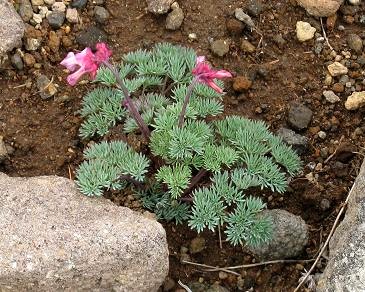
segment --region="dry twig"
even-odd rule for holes
[[[325,39],[328,46],[331,50],[331,51],[335,51],[334,50],[330,43],[329,42],[328,38],[327,37],[325,29],[324,29],[322,17],[321,16],[320,21],[322,30],[324,39]]]
[[[240,276],[240,274],[236,272],[226,269],[213,266],[202,264],[192,262],[183,260],[182,263],[184,263],[192,265],[206,268],[211,269],[217,269],[217,271],[220,270],[218,271],[223,271],[227,273],[234,274],[232,275]]]

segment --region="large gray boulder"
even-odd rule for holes
[[[6,53],[11,50],[22,45],[22,38],[24,34],[25,26],[23,21],[14,8],[10,1],[6,0],[0,0],[0,58]]]
[[[327,17],[335,14],[340,7],[344,0],[297,0],[298,4],[304,8],[305,8],[307,12],[311,15],[319,17]]]
[[[117,206],[103,198],[89,198],[80,194],[71,180],[55,176],[26,178],[12,178],[0,173],[0,291],[115,291],[156,291],[162,283],[168,272],[168,250],[164,228],[159,223],[129,209]]]
[[[337,228],[330,242],[330,247],[329,260],[326,269],[319,279],[317,289],[318,292],[341,292],[346,291],[357,292],[361,292],[365,291],[365,161],[355,182],[353,192],[349,200],[345,218]]]

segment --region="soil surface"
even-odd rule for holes
[[[245,6],[248,1],[226,0],[182,0],[178,2],[186,15],[180,30],[170,31],[165,29],[165,16],[156,16],[147,12],[145,0],[107,0],[105,6],[111,14],[109,21],[102,27],[107,34],[108,42],[113,49],[115,61],[119,61],[123,53],[139,48],[148,48],[156,43],[165,41],[192,47],[201,55],[205,55],[215,67],[230,70],[238,76],[246,76],[254,82],[249,90],[239,93],[233,90],[231,80],[226,83],[227,93],[224,99],[226,109],[225,114],[236,114],[266,121],[274,132],[281,127],[288,127],[288,109],[293,102],[299,102],[312,109],[313,115],[309,127],[298,133],[309,138],[309,146],[301,156],[305,166],[302,174],[291,182],[288,192],[283,195],[267,193],[264,198],[270,208],[282,208],[302,217],[310,227],[310,242],[299,259],[313,259],[328,235],[340,206],[357,173],[362,157],[364,138],[361,131],[365,129],[364,110],[350,111],[345,109],[344,102],[349,94],[346,90],[339,94],[341,101],[331,105],[321,96],[324,90],[327,62],[332,59],[328,47],[318,54],[314,52],[315,39],[302,43],[297,40],[295,32],[296,21],[307,21],[320,30],[319,19],[313,19],[291,1],[264,1],[262,10],[259,15],[252,17],[256,25],[255,31],[247,28],[236,36],[231,27],[227,27],[227,22],[234,19],[234,9]],[[73,178],[75,170],[82,159],[82,152],[89,141],[80,140],[78,130],[82,121],[78,113],[83,95],[90,89],[90,83],[84,82],[74,87],[65,84],[66,71],[58,64],[70,49],[84,49],[76,43],[75,36],[90,26],[95,25],[90,6],[81,12],[82,23],[72,26],[68,35],[73,45],[67,49],[62,46],[56,52],[32,53],[40,66],[17,71],[9,65],[0,71],[0,134],[11,151],[8,158],[0,165],[0,170],[12,176],[58,175]],[[285,263],[236,270],[241,276],[215,272],[205,272],[203,268],[181,263],[182,254],[193,262],[222,267],[254,263],[255,259],[240,248],[235,248],[224,242],[221,250],[217,235],[207,232],[199,235],[205,239],[204,251],[194,254],[189,254],[190,241],[197,237],[196,233],[183,226],[165,223],[170,250],[170,279],[165,282],[165,289],[170,284],[172,291],[179,290],[178,279],[186,284],[196,282],[206,284],[218,283],[230,291],[293,291],[304,270],[310,268],[311,262]],[[325,25],[330,43],[338,53],[346,48],[346,35],[362,31],[357,17],[365,10],[361,5],[351,23],[340,11],[333,31]],[[44,74],[58,86],[58,91],[52,99],[42,100],[34,83],[39,74]],[[220,39],[229,41],[231,50],[223,57],[215,56],[211,50],[211,41]],[[240,48],[243,37],[256,47],[253,53],[246,53]],[[44,47],[48,45],[46,35],[51,29],[45,21],[40,29],[44,36]],[[112,198],[122,204],[132,205],[119,197],[123,194],[113,194]],[[325,265],[324,259],[317,267],[316,272],[321,272]],[[365,85],[357,81],[356,90],[361,91]],[[318,136],[319,130],[327,132],[325,139]],[[196,34],[195,41],[188,37],[192,33]],[[337,30],[338,25],[344,25],[344,30]],[[278,41],[278,34],[283,40]]]

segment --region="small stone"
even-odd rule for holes
[[[324,82],[325,85],[329,86],[331,85],[333,81],[333,77],[329,74],[326,74],[326,76]]]
[[[202,237],[197,237],[193,239],[190,244],[190,249],[189,249],[191,254],[199,253],[205,249],[205,239]]]
[[[43,20],[43,19],[42,15],[35,13],[34,13],[32,18],[35,23],[37,24],[41,24]]]
[[[68,22],[75,24],[79,22],[79,17],[78,12],[76,8],[68,8],[66,12],[66,18]]]
[[[29,51],[35,51],[40,47],[41,43],[42,42],[38,39],[34,38],[26,38],[25,45],[25,49]]]
[[[340,101],[340,99],[332,90],[328,90],[323,92],[323,95],[327,101],[333,104],[334,103],[336,103]]]
[[[71,4],[71,7],[78,8],[84,8],[86,6],[87,2],[87,0],[73,0]]]
[[[334,62],[327,67],[330,74],[334,77],[344,75],[348,73],[348,68],[342,64],[338,62]]]
[[[354,50],[357,53],[361,53],[362,51],[363,46],[363,42],[360,36],[356,34],[349,34],[347,38],[347,43],[350,49]]]
[[[261,260],[273,260],[291,258],[298,256],[301,253],[308,242],[309,236],[308,227],[303,219],[300,217],[281,209],[274,209],[272,210],[264,210],[261,215],[271,220],[273,225],[273,232],[271,240],[256,247],[247,246],[248,249]]]
[[[109,13],[104,7],[100,6],[96,6],[94,9],[94,16],[97,23],[103,24],[109,19],[110,15]]]
[[[55,0],[44,0],[44,3],[49,6],[52,6],[55,2]]]
[[[327,17],[332,15],[335,14],[340,7],[344,0],[297,0],[298,4],[304,8],[305,8],[307,12],[311,15],[318,17]]]
[[[42,99],[47,99],[53,96],[57,91],[57,89],[53,83],[53,82],[50,81],[47,76],[43,75],[40,75],[37,79],[36,83],[37,85],[38,90],[40,91],[40,95]]]
[[[334,85],[333,83],[332,90],[337,93],[340,93],[344,92],[345,88],[343,84],[339,83],[335,83]]]
[[[323,211],[327,211],[331,206],[330,201],[327,199],[322,199],[320,203],[320,207]]]
[[[48,44],[48,45],[53,52],[58,52],[61,40],[60,39],[60,38],[54,31],[50,31],[49,35]]]
[[[62,25],[64,23],[65,17],[65,13],[63,12],[53,11],[47,15],[47,19],[50,25],[53,29],[59,29]],[[56,1],[55,5],[57,3]]]
[[[307,151],[308,147],[309,141],[307,137],[300,135],[289,129],[281,127],[276,133],[283,141],[289,145],[300,155],[301,155]]]
[[[202,291],[209,292],[229,292],[231,291],[226,288],[216,283],[212,285],[207,289],[206,289]],[[198,290],[193,290],[196,291]]]
[[[296,30],[297,38],[300,42],[304,42],[313,39],[316,31],[316,28],[312,27],[309,22],[298,21],[296,24]]]
[[[239,35],[243,32],[244,28],[244,24],[240,21],[236,19],[231,18],[229,19],[228,19],[226,23],[226,27],[228,31],[231,35]]]
[[[354,92],[348,97],[346,102],[345,103],[345,108],[348,110],[356,110],[365,105],[365,91],[360,91],[362,92]]]
[[[179,6],[177,2],[175,2],[171,5],[172,11],[167,15],[166,20],[166,29],[171,30],[176,30],[180,28],[182,24],[184,19],[184,15],[183,11]]]
[[[165,14],[170,10],[171,4],[176,0],[147,0],[148,7],[148,11],[152,13],[158,15]]]
[[[105,1],[106,0],[93,0],[93,4],[100,5],[104,5]]]
[[[65,12],[66,10],[66,5],[62,2],[55,2],[52,6],[52,11],[55,12]]]
[[[361,2],[361,0],[349,0],[349,3],[353,5],[359,5]]]
[[[228,274],[226,272],[220,271],[219,274],[219,279],[223,280],[228,278]]]
[[[39,8],[39,13],[38,13],[42,18],[42,19],[46,17],[46,16],[49,12],[49,10],[46,6],[42,6],[40,7]]]
[[[322,131],[319,131],[318,133],[318,137],[322,139],[323,141],[327,136],[326,132]]]
[[[23,60],[26,66],[29,67],[33,67],[36,62],[36,61],[33,55],[28,53],[25,53],[23,57]]]
[[[102,30],[95,26],[90,26],[90,27],[86,29],[86,30],[79,33],[76,37],[76,41],[80,46],[85,47],[94,47],[96,43],[101,42],[105,42],[107,41],[107,37],[106,33]]]
[[[235,17],[239,20],[246,24],[248,27],[253,28],[255,27],[255,25],[253,21],[250,16],[245,13],[242,8],[236,8],[235,11]]]
[[[44,5],[44,1],[42,0],[31,0],[32,5],[35,6],[39,6]]]
[[[30,18],[31,20],[33,16],[33,9],[29,0],[23,0],[20,2],[19,9],[19,14],[23,20],[25,22],[29,22]]]
[[[302,104],[297,103],[293,103],[295,104],[292,104],[289,110],[288,116],[288,120],[292,127],[299,130],[302,130],[307,128],[312,118],[313,113],[312,112],[309,108]]]
[[[249,53],[254,53],[256,49],[257,48],[248,41],[249,40],[242,39],[240,48],[241,48],[242,51]]]
[[[194,41],[197,40],[197,36],[196,33],[189,33],[188,37],[190,41]]]
[[[16,53],[15,54],[11,56],[11,62],[14,67],[18,70],[22,70],[24,67],[23,61],[20,55],[21,54]]]
[[[244,92],[249,89],[250,89],[252,85],[252,81],[246,76],[239,76],[235,78],[234,77],[233,85],[233,89],[237,92]]]
[[[0,163],[2,163],[8,155],[8,151],[3,139],[3,136],[0,135]]]
[[[246,9],[249,15],[256,17],[260,15],[263,9],[263,6],[261,1],[255,0],[248,0],[248,1],[245,6]]]
[[[228,53],[229,51],[229,42],[226,40],[219,39],[221,40],[212,41],[211,48],[212,52],[218,56],[222,57]]]

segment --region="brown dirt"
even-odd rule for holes
[[[164,29],[165,16],[157,17],[146,12],[145,0],[107,0],[106,5],[113,17],[104,28],[108,34],[110,44],[114,51],[114,59],[119,60],[122,54],[140,47],[149,47],[155,43],[165,41],[182,44],[195,48],[199,54],[205,55],[216,67],[228,69],[239,75],[255,76],[252,87],[248,92],[241,94],[234,93],[231,82],[226,85],[228,93],[225,98],[226,114],[237,114],[252,118],[266,120],[273,130],[286,125],[288,105],[294,101],[301,101],[313,110],[313,118],[309,130],[302,133],[310,139],[310,149],[302,158],[306,164],[310,162],[323,163],[319,150],[327,146],[331,154],[335,149],[334,139],[352,143],[359,152],[364,141],[363,135],[353,139],[352,134],[357,127],[364,127],[363,111],[349,112],[345,109],[342,101],[334,106],[324,103],[322,96],[326,57],[326,53],[317,56],[312,51],[314,41],[299,43],[295,36],[295,23],[299,20],[317,21],[308,17],[303,10],[295,6],[289,1],[265,1],[265,9],[255,21],[263,36],[263,47],[251,55],[240,51],[240,37],[228,35],[226,21],[232,18],[232,13],[236,7],[241,7],[246,1],[228,0],[186,0],[179,1],[186,16],[181,30],[171,32]],[[80,102],[89,86],[84,84],[71,88],[64,82],[65,74],[57,62],[67,53],[63,47],[55,56],[36,56],[42,65],[42,69],[28,69],[22,72],[16,72],[11,69],[0,71],[0,135],[4,136],[7,144],[13,146],[14,151],[0,168],[4,172],[12,176],[57,175],[73,177],[86,142],[79,139],[78,131],[81,121],[77,113],[80,108]],[[314,256],[327,235],[342,201],[355,176],[361,156],[357,156],[353,159],[345,161],[347,166],[342,174],[334,169],[335,157],[315,172],[319,175],[317,182],[311,183],[303,175],[291,183],[290,191],[283,196],[274,194],[271,199],[266,194],[269,208],[282,208],[302,216],[310,226],[310,243],[299,258],[308,259]],[[217,272],[204,272],[199,268],[180,263],[180,250],[182,246],[187,247],[196,234],[185,227],[165,223],[170,247],[170,277],[176,281],[181,280],[186,283],[202,279],[207,283],[218,282],[231,291],[237,291],[237,276],[230,276],[224,280],[220,280]],[[253,287],[253,291],[291,291],[296,285],[304,268],[308,269],[311,264],[278,264],[238,271],[244,280],[243,291]],[[224,247],[220,250],[217,235],[204,233],[206,248],[203,252],[191,256],[193,261],[216,266],[228,266],[254,262],[253,257],[223,242]],[[38,73],[54,77],[59,89],[55,99],[41,100],[33,83],[30,88],[22,85],[33,80]],[[231,40],[230,53],[221,59],[211,54],[209,38]],[[344,47],[346,33],[359,31],[359,25],[346,25],[347,31],[329,32],[330,42],[339,51]],[[82,15],[83,25],[75,26],[71,35],[91,24],[92,20],[86,8]],[[261,38],[259,34],[245,30],[244,35],[256,46]],[[280,32],[287,43],[279,48],[272,38]],[[319,140],[315,135],[316,126],[327,131],[327,139]],[[329,200],[331,206],[325,212],[319,207],[323,198]],[[193,42],[188,40],[188,33],[197,33],[197,40]],[[304,174],[310,173],[310,169],[304,168]],[[264,108],[266,104],[267,110],[262,112],[258,107]],[[45,23],[43,30],[49,29]],[[323,263],[317,270],[323,269]],[[340,17],[337,25],[342,22]]]

